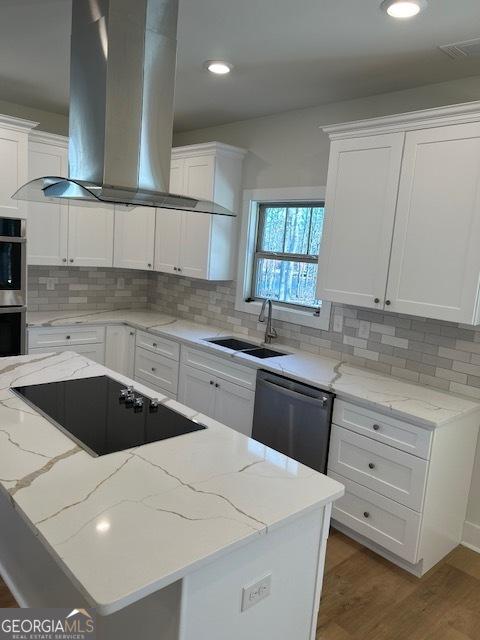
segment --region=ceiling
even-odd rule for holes
[[[438,45],[480,37],[480,0],[430,0],[428,9],[418,17],[408,21],[393,20],[379,9],[379,0],[180,0],[175,129],[184,130],[220,124],[334,101],[350,99],[480,74],[480,56],[452,61],[437,49]],[[71,0],[0,0],[0,99],[58,113],[68,113],[69,43]],[[229,77],[213,77],[203,69],[203,61],[216,58],[226,59],[236,66]]]

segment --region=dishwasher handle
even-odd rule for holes
[[[328,406],[331,401],[331,398],[325,395],[317,397],[314,397],[308,394],[304,394],[299,391],[295,391],[284,386],[265,379],[259,379],[257,384],[266,386],[272,388],[277,392],[295,399],[301,399],[302,402],[309,402],[313,404],[319,405],[324,408]]]

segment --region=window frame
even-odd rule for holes
[[[299,204],[325,201],[325,187],[293,187],[291,188],[280,188],[245,190],[243,194],[243,204],[240,237],[239,241],[237,279],[235,306],[235,310],[259,316],[262,303],[260,299],[250,299],[254,272],[260,204],[279,203]],[[331,302],[322,301],[319,313],[314,312],[311,307],[294,306],[287,303],[273,302],[273,317],[278,320],[318,329],[328,330],[330,323]]]

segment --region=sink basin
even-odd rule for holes
[[[253,349],[245,350],[244,353],[254,357],[262,359],[275,357],[287,355],[287,354],[267,348],[263,347]]]
[[[242,340],[231,337],[226,338],[210,339],[206,341],[235,351],[242,351],[254,349],[258,346],[256,344],[247,342]]]
[[[258,347],[258,345],[232,337],[227,337],[225,338],[218,338],[205,340],[208,342],[229,349],[233,351],[242,352],[257,358],[263,359],[287,355],[288,354],[264,347]]]

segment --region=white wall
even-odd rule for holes
[[[68,116],[40,110],[0,100],[0,114],[21,118],[32,121],[39,122],[37,129],[48,132],[63,135],[68,135]]]
[[[318,128],[322,125],[385,115],[480,99],[480,76],[422,87],[397,92],[288,112],[276,115],[193,131],[176,133],[174,137],[175,146],[204,142],[214,140],[246,148],[249,152],[244,165],[243,188],[253,188],[324,185],[326,181],[329,148],[328,137]],[[470,495],[467,519],[470,543],[480,547],[480,447],[479,443]]]

